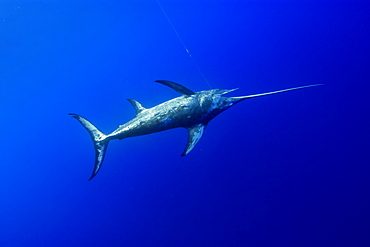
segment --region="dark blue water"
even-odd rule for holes
[[[85,116],[107,134],[135,116],[135,110],[125,99],[133,98],[150,107],[178,96],[177,92],[152,81],[162,79],[176,81],[195,91],[210,89],[173,30],[155,0],[139,1],[0,1],[0,112],[1,116],[0,173],[0,247],[31,246],[260,246],[370,246],[369,144],[369,54],[369,4],[365,1],[180,1],[160,0],[161,4],[195,60],[213,88],[240,88],[233,96],[252,94],[323,82],[324,86],[311,88],[248,100],[226,111],[210,123],[197,147],[187,157],[180,157],[187,140],[187,130],[177,129],[155,134],[111,142],[102,169],[92,181],[87,181],[93,168],[94,152],[90,137],[80,124],[66,113],[73,112]]]

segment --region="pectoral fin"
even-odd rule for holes
[[[188,142],[186,147],[182,155],[183,156],[187,155],[195,146],[198,142],[202,136],[205,128],[206,126],[202,124],[198,124],[200,125],[196,125],[190,128],[188,128]]]

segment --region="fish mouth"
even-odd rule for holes
[[[224,95],[237,90],[240,88],[236,88],[234,89],[229,90],[225,89],[222,89],[221,92],[218,92],[222,95]]]

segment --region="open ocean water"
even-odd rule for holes
[[[0,0],[0,158],[0,247],[37,246],[118,246],[188,247],[331,246],[370,246],[370,141],[369,95],[370,71],[370,3],[366,1],[313,1],[265,0],[261,1],[223,0],[160,0],[161,5],[193,58],[186,51],[156,0],[103,1],[13,0]],[[197,67],[198,66],[213,88],[239,89],[229,95],[240,96],[320,83],[325,85],[247,100],[226,111],[211,121],[199,143],[188,156],[180,157],[187,140],[187,130],[179,129],[111,142],[101,170],[93,180],[87,181],[93,168],[94,150],[89,134],[68,112],[80,114],[90,120],[106,134],[134,117],[135,111],[126,98],[134,98],[148,108],[180,95],[173,90],[153,81],[161,79],[175,81],[195,91],[210,89]]]

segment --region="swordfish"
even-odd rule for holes
[[[171,88],[181,94],[182,96],[172,99],[151,108],[144,108],[141,103],[133,99],[128,99],[136,111],[136,116],[128,122],[120,126],[111,133],[107,135],[102,132],[87,119],[79,115],[71,113],[69,114],[75,118],[83,125],[90,135],[93,141],[95,150],[95,164],[90,180],[95,177],[102,165],[107,148],[109,142],[114,139],[121,139],[149,134],[180,127],[184,128],[188,130],[188,139],[186,147],[181,156],[187,155],[193,149],[200,139],[208,123],[215,117],[232,106],[244,100],[257,97],[322,85],[318,84],[302,86],[264,93],[235,97],[224,97],[223,95],[236,90],[216,89],[195,92],[177,83],[165,80],[155,81]]]

